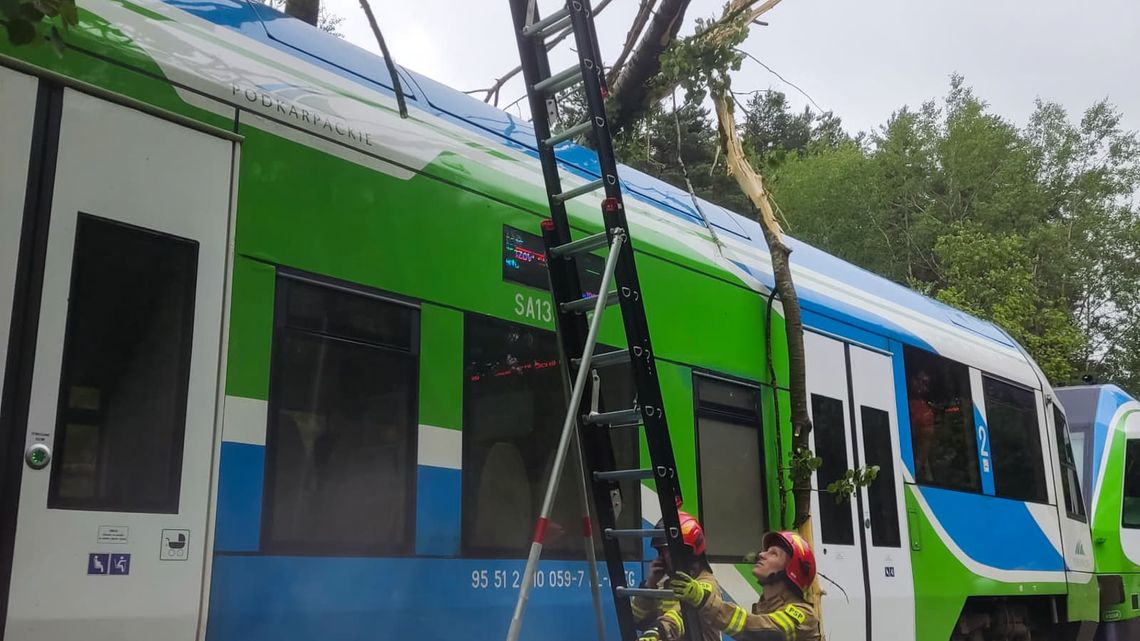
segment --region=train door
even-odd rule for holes
[[[814,452],[823,460],[814,481],[813,512],[816,516],[815,542],[817,562],[825,595],[822,602],[825,632],[832,641],[902,641],[914,638],[913,585],[909,552],[901,543],[906,538],[901,475],[897,473],[895,462],[899,460],[899,440],[892,360],[889,354],[846,343],[810,331],[805,334],[809,407],[812,415]],[[877,465],[880,469],[878,479],[846,501],[837,502],[825,489],[847,471],[866,465]]]
[[[814,452],[823,460],[815,475],[812,512],[815,517],[814,545],[821,585],[824,589],[822,604],[825,632],[832,641],[867,641],[867,590],[864,563],[862,556],[863,528],[859,528],[855,500],[838,502],[825,491],[828,485],[842,477],[845,471],[856,467],[851,437],[849,391],[844,343],[809,331],[805,335],[806,374],[809,408],[813,425],[811,437]]]
[[[879,466],[878,476],[872,484],[860,490],[861,523],[864,535],[866,570],[870,600],[869,638],[879,641],[908,640],[914,638],[915,625],[914,594],[910,550],[902,546],[909,536],[906,528],[903,479],[895,463],[901,459],[892,359],[891,355],[848,344],[848,368],[851,384],[856,447],[860,466]]]
[[[28,183],[18,270],[28,278],[18,293],[9,345],[21,353],[7,367],[2,428],[10,447],[4,486],[4,561],[8,567],[4,638],[100,641],[140,639],[190,640],[197,637],[206,565],[205,548],[217,408],[234,142],[62,87],[40,85],[24,77],[13,82],[29,86],[36,106],[0,104],[5,137],[13,120],[35,112]],[[5,84],[18,76],[0,69]],[[6,208],[1,224],[10,225]]]
[[[0,154],[0,384],[3,384],[8,352],[8,336],[11,326],[11,316],[16,285],[17,257],[19,252],[21,225],[28,174],[28,155],[32,146],[37,84],[35,78],[0,68],[0,149],[8,150]],[[14,150],[28,150],[19,154]]]

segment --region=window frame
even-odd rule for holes
[[[837,533],[835,529],[838,525],[830,523],[825,527],[823,501],[835,501],[834,497],[826,491],[826,486],[820,477],[823,469],[823,464],[813,472],[813,479],[818,486],[816,492],[820,507],[818,518],[819,539],[822,545],[857,546],[856,523],[861,521],[854,495],[839,503],[846,506],[847,525],[840,533],[845,536],[842,540],[830,536]],[[849,418],[848,398],[836,398],[820,392],[808,392],[808,399],[813,427],[811,436],[813,440],[813,453],[819,453],[819,415],[815,402],[817,398],[839,404],[839,418],[841,423],[837,428],[843,440],[838,443],[843,449],[844,462],[843,470],[851,469],[855,452],[851,450],[851,427],[848,423]],[[821,457],[825,463],[828,457]]]
[[[896,463],[898,459],[893,450],[891,418],[891,412],[872,405],[858,404],[858,416],[860,421],[862,466],[879,465],[879,474],[870,485],[862,488],[866,493],[865,512],[864,518],[870,519],[871,523],[870,545],[879,548],[888,548],[899,549],[903,547],[901,521],[903,517],[899,505],[899,495],[896,480]],[[885,419],[886,458],[882,461],[871,462],[868,437],[872,432],[868,428],[868,412],[880,413]],[[892,539],[888,542],[876,542],[878,530],[876,523],[888,528]],[[894,512],[892,520],[886,512],[877,514],[874,503],[880,499],[886,499],[880,506]],[[884,464],[889,466],[890,475],[884,475]],[[890,496],[878,496],[880,492]]]
[[[464,388],[460,409],[463,419],[461,458],[460,516],[458,558],[477,559],[518,560],[527,558],[529,543],[516,550],[503,546],[481,546],[472,542],[466,512],[477,494],[478,477],[472,485],[468,476],[473,467],[467,463],[472,460],[472,431],[467,416],[468,394]],[[520,326],[549,337],[554,347],[553,359],[561,358],[558,334],[554,330],[521,322],[516,318],[505,318],[464,309],[462,336],[462,370],[466,367],[468,346],[467,341],[468,325],[473,318],[503,326]],[[542,558],[557,561],[586,562],[585,546],[577,546],[572,553],[552,547],[544,548]],[[623,492],[623,515],[631,509],[636,515],[637,528],[645,518],[640,493],[641,481],[635,481],[637,492],[630,496]],[[622,428],[614,432],[632,438],[633,453],[640,466],[640,428]],[[595,533],[599,535],[600,522],[593,514],[595,507],[591,487],[587,482],[586,491]],[[640,542],[633,554],[623,554],[623,563],[639,563],[645,560]],[[560,361],[555,368],[559,375],[560,385],[558,395],[566,404],[564,385],[563,365]],[[599,341],[595,354],[601,354],[622,349]],[[578,455],[572,442],[564,467],[564,475],[573,463],[571,457]],[[543,475],[534,487],[535,492],[543,492],[549,479]],[[564,409],[559,409],[557,427],[553,436],[556,444]],[[595,552],[601,556],[600,540],[595,537]],[[566,487],[564,480],[560,484],[559,495],[564,494]],[[575,539],[579,531],[575,522],[575,528],[569,531]],[[467,375],[465,370],[461,387],[466,387]],[[535,517],[540,505],[535,504]],[[556,495],[555,506],[559,503]],[[628,526],[618,524],[619,528]]]
[[[1122,494],[1120,506],[1121,511],[1121,515],[1119,523],[1122,530],[1140,530],[1140,522],[1130,523],[1125,522],[1126,514],[1124,507],[1124,501],[1130,498],[1127,491],[1127,480],[1122,485]],[[1135,442],[1138,457],[1140,457],[1140,438],[1134,437],[1129,438],[1126,434],[1124,441],[1124,456],[1122,474],[1122,478],[1127,478],[1129,459],[1130,446]]]
[[[1050,434],[1042,432],[1041,411],[1038,393],[1041,391],[979,369],[981,393],[985,409],[985,425],[990,453],[991,469],[994,480],[994,497],[1014,501],[1050,506],[1048,470],[1045,459],[1049,441],[1042,442],[1042,437],[1050,438]],[[990,414],[990,406],[985,387],[988,381],[1029,393],[1032,399],[1030,408],[1036,428],[1037,457],[1040,467],[1043,495],[1040,499],[1011,496],[1000,493],[998,486],[998,471],[1000,462],[994,450],[993,424]],[[975,434],[978,429],[975,424]]]
[[[1072,434],[1068,428],[1069,424],[1064,412],[1058,402],[1054,401],[1050,405],[1054,427],[1053,439],[1058,445],[1058,462],[1061,475],[1061,496],[1058,501],[1059,506],[1064,501],[1067,515],[1070,519],[1084,523],[1088,523],[1088,509],[1084,501],[1084,492],[1075,457],[1072,452]],[[1068,510],[1068,479],[1066,475],[1070,471],[1077,482],[1077,496],[1072,498],[1080,507],[1082,513],[1076,514]],[[1067,457],[1065,452],[1061,451],[1062,444],[1068,446]],[[1064,443],[1056,437],[1065,436]],[[1063,422],[1058,425],[1057,418],[1060,418]]]
[[[702,456],[700,419],[702,415],[715,419],[755,429],[758,447],[761,507],[761,532],[768,530],[770,518],[768,500],[767,453],[765,449],[765,441],[762,385],[756,381],[728,376],[720,373],[694,368],[692,372],[692,393],[695,467],[696,475],[696,487],[698,502],[698,521],[705,527],[705,509],[706,505]],[[698,381],[702,378],[722,383],[750,388],[756,391],[757,404],[754,422],[740,412],[736,412],[705,408],[701,405]],[[710,562],[722,562],[739,563],[742,558],[738,555],[714,554],[710,552],[706,554]]]
[[[903,354],[904,366],[904,385],[901,391],[907,404],[906,416],[911,445],[911,454],[914,467],[914,483],[919,486],[926,487],[981,496],[992,496],[985,493],[984,488],[982,465],[977,446],[977,425],[973,415],[977,407],[975,400],[970,367],[966,364],[916,346],[904,344]],[[970,431],[972,447],[968,448],[967,456],[973,458],[977,475],[977,487],[973,488],[936,481],[929,481],[918,478],[917,470],[918,464],[915,448],[917,444],[914,435],[914,426],[910,412],[910,378],[911,372],[906,366],[906,354],[911,351],[922,354],[927,358],[934,358],[964,369],[966,374],[965,378],[966,388],[970,395],[969,401],[970,411],[966,418],[973,425]]]
[[[323,557],[415,557],[416,534],[419,415],[419,395],[421,367],[422,308],[419,301],[350,282],[283,267],[277,265],[274,284],[273,322],[268,382],[266,434],[261,511],[259,522],[259,553],[263,555]],[[271,464],[277,452],[277,441],[273,426],[278,404],[274,371],[281,361],[281,350],[287,330],[369,348],[403,352],[412,357],[411,383],[408,390],[412,432],[409,436],[407,448],[406,496],[404,541],[395,545],[369,545],[313,543],[285,543],[273,541],[271,535],[274,512],[274,488],[275,472]],[[359,296],[411,309],[416,313],[412,323],[408,351],[393,346],[324,334],[306,329],[289,327],[286,290],[289,284],[294,282],[335,291],[343,295]]]
[[[179,376],[176,420],[177,426],[171,434],[172,452],[168,471],[171,495],[165,503],[152,505],[129,505],[104,502],[97,506],[92,499],[78,499],[59,496],[63,473],[62,459],[52,463],[48,481],[47,508],[76,511],[111,512],[138,514],[179,514],[181,507],[181,496],[190,383],[194,354],[193,340],[197,313],[200,257],[200,243],[196,240],[80,211],[76,218],[74,237],[71,249],[71,265],[68,284],[68,302],[65,321],[64,341],[59,368],[59,384],[52,451],[61,457],[66,451],[66,424],[68,415],[80,412],[86,413],[94,410],[77,411],[66,407],[70,377],[67,370],[75,353],[76,346],[71,338],[79,322],[79,315],[73,313],[76,300],[75,288],[78,282],[80,267],[77,258],[81,229],[86,221],[166,240],[171,240],[192,247],[193,257],[187,290],[183,303],[187,304],[189,313],[182,318],[183,340],[179,348],[185,365]]]

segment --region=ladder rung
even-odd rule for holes
[[[579,63],[557,74],[543,80],[534,85],[534,90],[539,93],[546,93],[553,94],[580,81],[581,81],[581,64]]]
[[[558,201],[564,202],[593,191],[602,187],[604,183],[602,179],[598,179],[578,187],[562,193],[553,195],[553,198]]]
[[[606,528],[604,532],[605,536],[609,538],[642,538],[665,537],[665,529],[620,529]]]
[[[550,248],[550,255],[555,257],[564,256],[572,256],[577,254],[589,252],[599,248],[607,246],[609,242],[606,232],[601,232],[561,245]]]
[[[591,129],[592,123],[588,120],[563,131],[543,141],[542,144],[547,147],[553,147],[564,141],[575,138]]]
[[[618,586],[615,591],[618,596],[623,597],[640,597],[654,599],[673,599],[677,597],[673,591],[665,589],[639,588],[631,588]]]
[[[550,27],[569,18],[569,9],[565,7],[548,16],[524,28],[522,32],[524,36],[530,37],[548,30],[547,27]],[[560,29],[565,25],[558,25],[548,31],[555,31]]]
[[[640,480],[649,479],[653,477],[653,470],[649,469],[630,469],[628,470],[602,471],[594,471],[594,478],[598,481],[609,481]]]
[[[588,311],[592,311],[597,300],[597,296],[589,296],[570,302],[561,304],[562,310],[567,313],[584,313]],[[618,299],[617,292],[614,290],[607,293],[605,305],[613,305]]]
[[[640,409],[635,408],[617,411],[600,413],[591,413],[586,416],[586,422],[595,425],[608,425],[612,426],[627,425],[635,425],[640,423],[642,418]]]
[[[602,368],[629,362],[629,351],[627,349],[599,354],[595,354],[591,360],[591,368]],[[580,367],[581,363],[581,358],[574,358],[571,362],[575,368]]]

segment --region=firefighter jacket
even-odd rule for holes
[[[764,596],[752,606],[751,614],[738,605],[725,602],[717,590],[710,593],[699,609],[702,624],[706,630],[720,630],[737,641],[820,641],[819,622],[815,611],[803,598],[784,590],[782,595]]]
[[[685,637],[685,624],[681,613],[680,602],[675,599],[660,600],[643,597],[635,597],[630,601],[636,626],[640,631],[656,627],[665,641],[677,641]],[[695,578],[701,585],[706,594],[720,594],[720,587],[711,571],[703,569]],[[721,641],[720,631],[702,622],[701,641]],[[656,588],[661,586],[642,585],[642,587]]]

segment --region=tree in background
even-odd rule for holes
[[[320,4],[319,0],[254,0],[315,26],[328,33],[343,39],[343,35],[339,30],[339,26],[344,22],[344,18],[331,13],[328,9]]]
[[[864,146],[850,141],[790,156],[773,173],[773,189],[797,237],[832,253],[1002,326],[1032,354],[1054,385],[1077,383],[1085,373],[1140,393],[1140,217],[1135,200],[1140,187],[1140,144],[1135,133],[1122,130],[1118,110],[1104,101],[1094,104],[1074,123],[1058,104],[1039,102],[1027,126],[1020,127],[992,112],[956,75],[944,100],[897,110]]]

